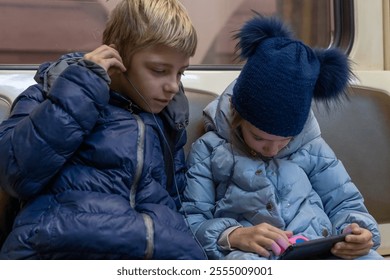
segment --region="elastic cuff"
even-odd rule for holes
[[[229,237],[230,233],[234,231],[236,229],[241,227],[243,226],[235,226],[227,229],[221,234],[218,240],[218,244],[222,249],[228,251],[232,251],[236,249],[231,248],[230,242],[229,241]]]

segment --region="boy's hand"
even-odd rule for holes
[[[256,253],[264,257],[270,257],[270,252],[268,251],[273,251],[274,254],[278,256],[283,251],[290,245],[288,238],[294,234],[290,231],[284,231],[271,225],[266,223],[263,223],[258,225],[250,227],[244,227],[238,228],[233,231],[229,234],[229,242],[232,248],[235,248],[243,251]]]
[[[374,244],[372,240],[372,233],[368,230],[364,228],[359,227],[359,225],[355,223],[352,223],[344,229],[343,233],[352,233],[346,236],[345,241],[336,243],[332,249],[332,254],[341,258],[346,259],[354,259],[361,256],[368,254],[369,250],[373,247]]]
[[[99,65],[106,70],[109,76],[114,75],[112,74],[118,73],[125,72],[126,68],[123,63],[122,59],[115,47],[116,46],[112,44],[108,46],[107,45],[103,45],[99,47],[91,52],[85,54],[84,59],[91,61]]]

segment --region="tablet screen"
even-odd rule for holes
[[[285,251],[282,255],[280,255],[279,259],[286,260],[297,260],[320,259],[325,259],[333,255],[330,251],[334,244],[344,240],[347,234],[343,234],[341,235],[333,236],[311,240],[303,242],[290,245]]]

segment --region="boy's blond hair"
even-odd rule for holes
[[[122,58],[127,64],[132,55],[139,50],[152,46],[160,44],[174,48],[186,54],[190,57],[194,55],[197,44],[197,37],[195,29],[184,6],[177,0],[123,0],[115,7],[110,16],[103,34],[103,44],[109,45],[114,43]]]

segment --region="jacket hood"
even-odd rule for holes
[[[78,53],[72,53],[66,54],[60,57],[58,61],[54,62],[46,62],[40,65],[34,77],[35,81],[43,85],[43,90],[45,94],[49,93],[50,89],[54,82],[63,71],[70,65],[78,63],[83,57],[84,53],[76,52]]]
[[[218,98],[210,103],[204,110],[205,127],[206,131],[214,131],[222,138],[229,142],[231,141],[231,128],[230,124],[232,119],[232,110],[231,99],[233,94],[233,90],[236,83],[235,79]],[[293,138],[289,143],[276,157],[278,158],[287,156],[297,151],[302,146],[317,137],[321,136],[320,128],[312,110],[310,110],[309,115],[306,121],[302,132]]]

